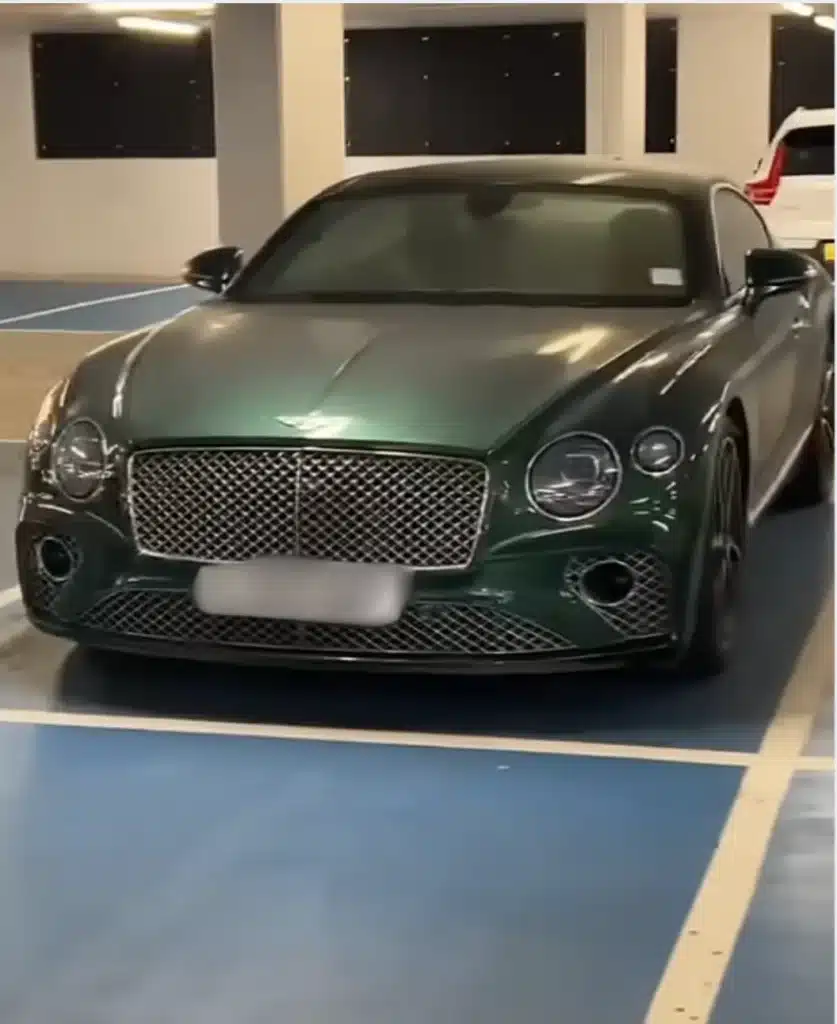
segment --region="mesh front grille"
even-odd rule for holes
[[[147,554],[204,562],[243,561],[263,556],[291,554],[349,562],[394,564],[417,569],[465,569],[473,558],[484,515],[488,483],[486,467],[473,460],[397,454],[297,449],[237,449],[148,450],[133,455],[129,469],[129,500],[135,540],[139,549]]]
[[[134,591],[110,595],[87,613],[81,624],[87,628],[124,636],[191,644],[206,644],[290,652],[366,656],[447,656],[490,657],[547,654],[570,649],[566,639],[522,618],[492,609],[444,603],[411,606],[394,626],[373,628],[302,624],[261,619],[206,615],[199,610],[187,595],[171,592]]]
[[[565,584],[572,595],[590,608],[626,640],[639,640],[663,636],[669,633],[672,627],[670,571],[651,554],[643,552],[629,552],[570,559],[565,572]],[[616,561],[630,569],[634,577],[634,587],[626,599],[616,604],[606,605],[595,604],[586,599],[581,583],[584,574],[595,566],[610,560]]]

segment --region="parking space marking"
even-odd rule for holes
[[[45,727],[63,727],[140,732],[166,733],[345,744],[484,751],[488,752],[561,756],[583,756],[601,759],[648,761],[662,763],[750,768],[760,755],[735,751],[706,750],[517,737],[299,726],[196,719],[33,709],[1,708],[0,724]],[[793,760],[788,768],[791,773],[796,769]]]
[[[40,319],[49,316],[85,308],[144,298],[149,296],[187,289],[188,285],[178,284],[104,297],[17,315],[0,319],[0,326],[25,322]],[[76,333],[91,333],[85,331]]]
[[[19,586],[14,586],[0,591],[0,610],[21,602],[21,592]]]
[[[68,1024],[63,1008],[77,1010],[76,1022],[271,1021],[301,1017],[310,1022],[537,1024],[559,1020],[603,1024],[639,1024],[667,951],[676,936],[740,780],[741,770],[568,758],[554,759],[465,751],[280,744],[194,737],[10,727],[0,730],[7,833],[0,887],[5,957],[0,958],[0,998],[9,1024]],[[209,978],[217,979],[218,992],[206,991]]]
[[[769,849],[770,842],[784,802],[807,745],[829,678],[815,661],[820,644],[809,642],[798,662],[760,748],[745,773],[718,844],[645,1019],[645,1024],[671,1024],[676,1021],[708,1024],[752,902]],[[833,610],[828,606],[820,614],[812,634],[817,637],[826,632]]]
[[[90,335],[94,336],[109,335],[115,333],[111,330],[103,329],[85,329],[55,328],[49,327],[49,334]],[[16,335],[25,334],[29,333],[34,334],[43,334],[44,330],[40,327],[0,327],[0,338],[3,334]],[[48,315],[54,315],[51,313],[47,314],[39,312],[36,314],[39,318]]]

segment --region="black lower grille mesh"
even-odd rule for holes
[[[125,636],[189,644],[206,644],[292,652],[376,656],[460,656],[485,657],[546,654],[568,650],[571,645],[561,636],[523,618],[493,609],[445,603],[419,605],[409,608],[395,625],[379,628],[302,624],[262,619],[204,615],[187,596],[178,592],[134,591],[109,595],[87,613],[80,624],[90,629]]]
[[[643,551],[633,551],[570,558],[564,578],[568,593],[586,605],[626,641],[645,639],[666,635],[672,630],[672,584],[670,570],[653,555]],[[585,597],[582,582],[585,573],[595,566],[611,560],[623,565],[631,572],[634,582],[633,589],[624,600],[608,605],[594,604]]]

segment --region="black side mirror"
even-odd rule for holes
[[[816,269],[804,255],[793,250],[764,248],[751,250],[746,256],[746,275],[748,289],[752,296],[759,298],[768,293],[790,292],[803,288],[816,273]]]
[[[236,247],[224,246],[203,251],[188,261],[183,269],[182,278],[186,284],[218,294],[222,293],[230,282],[238,273],[242,266],[242,251]]]

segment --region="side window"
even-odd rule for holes
[[[748,252],[757,248],[772,247],[772,240],[760,217],[745,199],[729,189],[721,189],[716,193],[713,201],[720,253],[721,267],[731,295],[740,290],[746,283],[745,263]]]

